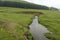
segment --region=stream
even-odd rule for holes
[[[38,23],[38,16],[34,16],[36,17],[34,18],[32,24],[28,27],[30,27],[30,31],[34,39],[35,40],[50,40],[44,36],[46,32],[47,34],[49,32],[46,27]]]

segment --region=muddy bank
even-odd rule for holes
[[[31,14],[37,16],[45,14],[43,12],[31,11],[22,11],[20,12],[15,12],[13,13],[20,14]]]

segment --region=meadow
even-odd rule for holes
[[[50,33],[46,33],[46,35],[45,36],[50,39],[53,40],[60,40],[60,11],[56,11],[52,10],[53,11],[49,10],[42,10],[40,11],[44,13],[44,14],[39,16],[39,23],[43,25],[47,28],[49,28],[47,29],[51,32]]]
[[[27,37],[29,38],[27,39],[32,40],[32,36],[29,30],[29,25],[31,24],[32,20],[32,19],[34,16],[35,15],[29,14],[22,14],[24,13],[19,14],[14,12],[18,12],[26,10],[27,9],[14,8],[4,7],[0,7],[0,40],[25,40],[26,38]],[[28,35],[29,36],[27,36],[27,35]]]
[[[35,15],[38,15],[39,19],[39,21],[38,19],[39,23],[43,25],[47,28],[49,28],[47,29],[51,32],[50,33],[46,33],[45,36],[50,39],[53,40],[60,40],[60,11],[48,10],[43,10],[29,9],[18,8],[4,7],[0,7],[0,40],[24,40],[25,38],[26,37],[27,37],[25,34],[28,34],[28,38],[29,40],[33,40],[31,39],[33,38],[29,30],[29,26],[32,22],[32,18],[33,19]],[[36,13],[38,13],[42,14],[40,15]],[[24,12],[25,12],[25,13],[24,14]]]

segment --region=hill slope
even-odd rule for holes
[[[48,10],[49,8],[45,6],[41,5],[39,5],[31,3],[24,1],[18,1],[20,2],[14,1],[0,1],[0,6],[14,7],[23,8],[35,9],[43,9]]]

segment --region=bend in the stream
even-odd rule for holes
[[[28,27],[30,27],[30,31],[34,39],[35,40],[50,40],[44,36],[46,32],[47,33],[50,31],[46,30],[48,29],[43,26],[44,25],[39,24],[38,20],[38,16],[35,16],[35,17],[32,22],[32,24]]]

